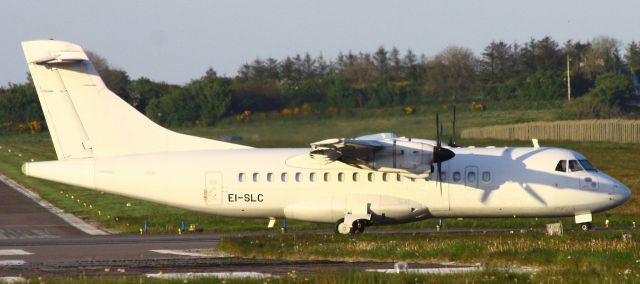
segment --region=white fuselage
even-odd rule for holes
[[[554,170],[557,161],[583,158],[579,154],[568,150],[553,148],[453,148],[455,158],[443,163],[442,183],[437,182],[435,172],[428,178],[411,178],[405,175],[360,169],[340,162],[317,161],[309,157],[309,149],[256,149],[192,151],[59,161],[28,163],[22,170],[28,175],[217,215],[263,218],[286,218],[317,222],[333,223],[350,213],[360,212],[371,213],[373,224],[409,222],[431,217],[536,217],[569,216],[602,211],[619,205],[629,197],[629,190],[623,185],[601,172],[559,172]]]

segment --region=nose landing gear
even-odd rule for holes
[[[579,226],[580,230],[583,231],[590,231],[592,228],[592,223],[590,222],[586,222],[584,223],[580,223]]]

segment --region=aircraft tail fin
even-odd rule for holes
[[[67,159],[112,156],[144,153],[214,149],[234,149],[251,148],[246,146],[181,134],[166,129],[158,125],[136,110],[107,88],[85,53],[80,46],[67,42],[48,40],[22,42],[22,46],[56,151],[59,160]]]

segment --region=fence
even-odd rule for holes
[[[612,119],[610,120],[592,120],[570,121],[542,122],[535,122],[509,125],[495,126],[465,129],[461,132],[461,138],[472,138],[481,139],[486,138],[508,140],[529,140],[533,138],[544,140],[592,141],[609,141],[621,143],[640,143],[640,120],[626,120]]]

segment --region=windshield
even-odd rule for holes
[[[569,160],[569,168],[570,172],[582,171],[583,169],[583,168],[577,160]]]
[[[585,159],[581,159],[583,160],[579,160],[579,161],[583,168],[587,171],[597,171],[597,169],[590,163],[591,162]]]

